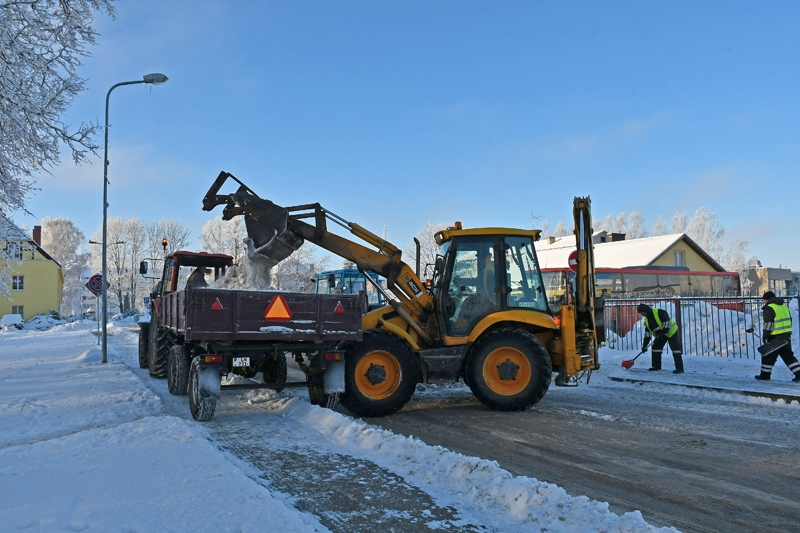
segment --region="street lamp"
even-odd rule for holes
[[[168,79],[165,75],[158,73],[153,73],[144,76],[142,80],[122,82],[113,85],[109,90],[106,97],[105,106],[105,137],[104,160],[103,208],[102,251],[102,318],[102,363],[107,363],[107,291],[106,287],[107,271],[107,209],[108,205],[107,198],[107,189],[108,181],[107,177],[108,157],[108,129],[109,101],[111,93],[114,89],[120,86],[144,83],[158,85],[166,82]]]

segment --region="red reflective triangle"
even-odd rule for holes
[[[223,310],[223,307],[218,298],[217,298],[211,307],[211,310]]]
[[[265,320],[286,321],[292,318],[292,313],[285,299],[282,295],[275,295],[265,310],[264,314]]]
[[[334,312],[336,314],[341,314],[345,313],[345,311],[340,301],[338,303],[337,301],[337,306],[335,307]]]

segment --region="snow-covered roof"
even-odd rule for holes
[[[671,248],[680,241],[684,242],[697,253],[717,271],[726,271],[723,267],[684,233],[610,242],[596,243],[594,247],[595,266],[599,268],[623,268],[651,266]],[[546,241],[540,241],[536,243],[536,251],[542,268],[562,268],[568,266],[568,256],[575,248],[575,236],[559,237],[551,244]]]

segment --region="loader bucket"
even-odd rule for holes
[[[211,211],[218,205],[225,205],[222,218],[228,220],[240,215],[244,216],[247,233],[246,243],[250,260],[271,268],[281,261],[285,259],[302,246],[304,239],[288,227],[289,217],[288,210],[260,197],[232,174],[222,171],[208,191],[203,199],[203,210]],[[220,189],[229,178],[241,185],[234,194],[219,194]]]
[[[259,263],[271,268],[300,248],[304,242],[303,238],[291,231],[287,226],[289,216],[287,210],[267,200],[258,199],[252,203],[244,216],[248,238],[244,239],[248,249],[248,256],[251,261]]]

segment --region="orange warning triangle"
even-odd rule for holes
[[[292,313],[285,299],[282,295],[277,295],[272,298],[264,313],[265,320],[285,321],[291,319]]]
[[[338,301],[334,311],[335,314],[341,314],[345,313],[345,311],[340,301]]]
[[[218,298],[217,298],[211,307],[211,310],[223,310],[223,307]]]

